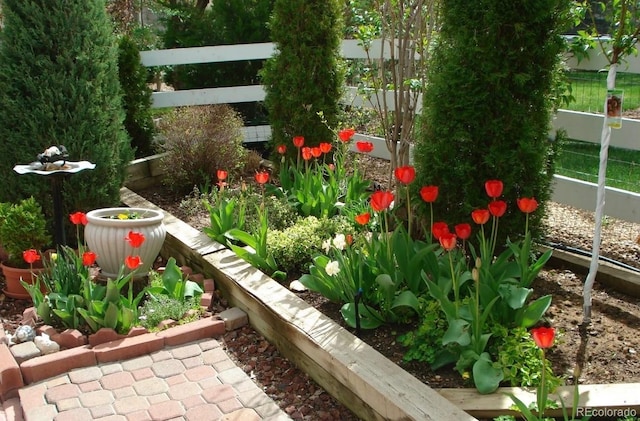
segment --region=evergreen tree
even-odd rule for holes
[[[471,221],[470,214],[474,208],[486,208],[489,200],[484,188],[485,180],[500,179],[504,184],[503,198],[508,204],[508,211],[500,220],[500,243],[504,242],[506,235],[516,236],[524,231],[524,215],[517,209],[516,197],[535,197],[543,207],[530,218],[529,227],[539,233],[544,202],[549,199],[555,146],[549,139],[550,122],[553,109],[552,94],[561,53],[564,49],[564,42],[560,35],[571,3],[567,0],[514,1],[482,0],[475,2],[460,0],[443,0],[442,5],[442,26],[429,68],[428,84],[424,97],[421,135],[415,147],[415,160],[418,176],[417,186],[438,185],[441,193],[434,205],[435,216],[451,224]]]
[[[72,161],[87,160],[96,164],[96,168],[67,177],[63,193],[66,212],[119,204],[119,191],[124,181],[125,167],[133,155],[122,123],[124,117],[117,65],[118,55],[117,46],[103,0],[2,0],[4,26],[0,40],[0,136],[3,140],[3,149],[0,155],[0,177],[4,184],[0,192],[0,201],[14,201],[32,195],[36,197],[50,218],[52,210],[49,181],[42,177],[33,175],[18,176],[12,169],[14,165],[33,162],[37,155],[52,145],[65,145]]]
[[[127,35],[122,35],[119,42],[119,50],[118,63],[119,79],[124,93],[124,106],[126,114],[124,122],[125,127],[131,139],[131,145],[134,149],[136,158],[144,157],[154,153],[152,143],[155,129],[151,111],[151,90],[147,84],[147,69],[142,65],[139,50],[132,38]]]
[[[273,145],[287,144],[288,153],[294,155],[295,149],[292,144],[292,137],[300,135],[305,137],[305,145],[312,146],[333,139],[333,134],[327,126],[337,128],[344,77],[340,49],[343,31],[342,12],[342,2],[335,0],[276,0],[270,25],[272,42],[276,43],[277,53],[268,60],[262,72],[263,83],[266,91],[265,105],[267,109],[272,130]],[[322,120],[317,112],[322,112],[327,125]]]

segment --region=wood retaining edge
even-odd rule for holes
[[[505,394],[512,393],[527,404],[535,400],[535,391],[519,388],[501,388],[492,395],[480,395],[473,389],[433,389],[421,382],[281,285],[236,256],[232,251],[209,239],[206,235],[165,211],[167,237],[161,253],[166,256],[174,256],[180,264],[188,264],[198,271],[211,276],[230,303],[246,312],[253,327],[277,347],[280,352],[313,378],[320,385],[363,420],[473,420],[477,417],[493,417],[503,414],[515,414],[512,400]],[[625,384],[581,385],[579,408],[594,410],[633,410],[640,414],[640,383]],[[617,286],[638,293],[635,273],[631,271],[616,272],[618,268],[603,263],[599,268],[609,275],[598,275],[598,281],[609,285],[612,278]],[[121,191],[122,202],[128,206],[162,209],[124,187]],[[584,263],[584,259],[569,259],[573,254],[554,250],[554,258],[574,264]],[[561,387],[558,392],[568,407],[572,405],[573,386]],[[625,285],[628,278],[632,282]]]

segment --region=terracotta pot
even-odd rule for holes
[[[32,284],[35,282],[37,275],[45,270],[41,264],[32,269],[26,268],[19,268],[11,266],[6,266],[4,263],[0,264],[5,280],[5,284],[6,286],[3,292],[6,296],[16,299],[31,299],[29,294],[20,282],[21,279],[28,283]],[[41,290],[46,294],[46,288],[44,284],[41,284]]]
[[[146,276],[148,272],[159,253],[165,240],[166,232],[163,222],[164,214],[160,211],[151,209],[122,207],[124,208],[108,208],[93,210],[86,214],[88,222],[84,231],[84,237],[89,249],[97,254],[97,263],[105,277],[115,279],[122,268],[126,257],[130,255],[140,255],[143,264],[135,271],[135,276]],[[141,232],[146,239],[139,248],[133,249],[125,239],[130,231]],[[134,212],[143,216],[135,219],[113,219],[109,217]]]

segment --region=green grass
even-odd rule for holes
[[[563,145],[556,164],[556,174],[591,182],[597,183],[598,175],[600,145],[581,141],[567,141]],[[634,192],[640,193],[640,151],[617,148],[609,148],[609,152],[607,164],[606,185]]]
[[[581,71],[571,71],[567,74],[571,82],[572,90],[572,94],[575,100],[565,108],[570,110],[588,112],[602,112],[607,90],[606,85],[607,72]],[[628,110],[640,108],[640,74],[626,73],[618,72],[616,79],[616,89],[624,89],[623,110]]]

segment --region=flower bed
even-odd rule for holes
[[[279,285],[237,258],[218,244],[213,243],[201,232],[168,215],[166,250],[185,261],[192,261],[197,269],[213,274],[217,284],[233,304],[247,311],[252,325],[301,367],[306,367],[311,375],[326,389],[349,405],[354,412],[367,419],[380,419],[392,414],[401,406],[406,406],[406,411],[418,411],[413,415],[419,419],[428,419],[434,406],[431,392],[423,392],[427,386],[410,376],[390,361],[383,358],[375,351]],[[455,391],[439,391],[458,404],[465,403],[464,409],[478,416],[504,413],[504,406],[511,406],[506,399],[497,399],[502,395],[489,395],[489,404],[475,392],[467,390],[464,398],[454,397]],[[596,405],[612,405],[621,404],[638,409],[638,403],[626,395],[614,391],[614,395],[624,401],[607,398]],[[131,192],[125,191],[123,198],[129,206],[149,205],[145,200]],[[594,394],[584,387],[584,397],[595,398]],[[446,415],[442,418],[437,415],[433,419],[463,419]],[[623,385],[629,390],[637,390],[638,385]],[[603,386],[592,386],[602,394]],[[416,402],[405,402],[403,397],[409,392],[407,398]],[[588,406],[595,400],[583,403]]]

